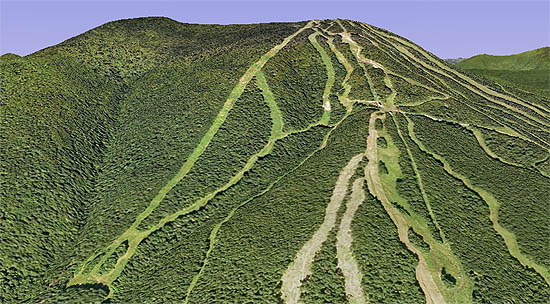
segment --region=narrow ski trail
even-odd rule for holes
[[[217,234],[225,223],[229,221],[237,211],[239,209],[255,199],[265,194],[282,179],[297,169],[316,153],[324,148],[329,137],[333,130],[337,128],[349,115],[345,115],[342,119],[335,124],[327,134],[318,149],[314,151],[306,157],[294,168],[282,175],[256,195],[240,204],[231,210],[227,216],[219,223],[212,230],[209,237],[209,248],[207,251],[200,270],[194,277],[190,285],[187,290],[184,303],[188,303],[191,294],[195,286],[201,277],[208,263],[209,256],[214,248],[216,241]],[[283,123],[282,117],[271,91],[262,72],[259,70],[256,76],[257,83],[262,92],[264,99],[269,105],[272,110],[272,115],[273,121],[270,140],[271,146],[278,140],[283,138],[290,134],[308,131],[308,129],[289,133],[283,133],[282,129]],[[317,125],[322,125],[321,120],[315,124],[311,124],[310,128]]]
[[[345,291],[350,303],[357,304],[367,303],[368,301],[362,288],[362,273],[358,264],[353,255],[351,246],[353,241],[351,225],[353,218],[359,207],[365,199],[365,194],[363,188],[364,178],[358,178],[353,182],[351,195],[347,201],[345,213],[343,214],[337,234],[336,239],[338,266],[342,271],[344,277]]]
[[[481,188],[474,186],[469,179],[454,171],[445,158],[426,148],[423,144],[414,134],[414,123],[407,117],[410,136],[420,149],[432,156],[441,162],[445,171],[452,176],[460,181],[468,188],[476,193],[487,203],[490,212],[489,217],[493,225],[493,229],[502,237],[504,241],[509,253],[520,262],[523,266],[531,268],[541,275],[550,287],[550,271],[545,267],[534,262],[520,251],[515,234],[502,226],[498,221],[498,211],[500,204],[492,194]]]
[[[391,92],[379,105],[380,111],[372,113],[369,122],[369,134],[367,140],[367,148],[366,155],[369,162],[365,168],[365,176],[370,193],[380,201],[397,228],[399,240],[406,245],[407,249],[417,255],[419,262],[416,268],[416,277],[426,297],[426,303],[438,304],[442,303],[446,303],[442,292],[434,281],[434,274],[430,271],[427,263],[422,253],[411,244],[408,238],[408,230],[410,225],[402,215],[391,204],[386,196],[383,186],[380,179],[378,167],[378,155],[376,140],[378,137],[378,133],[375,127],[375,122],[378,115],[384,115],[385,112],[400,111],[393,103],[397,93],[393,88],[391,80],[385,67],[374,61],[361,56],[361,47],[352,38],[343,25],[344,32],[340,34],[343,38],[350,46],[350,50],[359,63],[365,63],[382,70],[385,73],[384,82]]]
[[[331,106],[330,99],[330,95],[333,85],[335,81],[335,72],[331,60],[328,55],[324,49],[319,43],[317,39],[320,33],[316,31],[315,33],[311,34],[308,38],[311,43],[317,51],[320,54],[327,73],[327,79],[322,97],[323,101],[323,110],[324,108],[323,118],[320,120],[324,123],[328,123],[330,116]]]
[[[410,217],[407,219],[412,229],[423,237],[423,241],[429,245],[429,249],[424,257],[428,265],[432,271],[432,276],[435,275],[434,270],[445,267],[448,271],[454,272],[456,280],[455,288],[449,289],[442,285],[439,287],[448,301],[452,303],[468,303],[472,302],[472,293],[474,283],[466,273],[460,259],[455,254],[452,250],[450,244],[442,230],[433,211],[431,203],[425,190],[424,183],[417,166],[417,161],[411,150],[410,142],[406,141],[404,137],[408,137],[408,128],[407,133],[403,134],[398,118],[392,117],[397,130],[397,140],[401,140],[411,163],[411,167],[415,176],[415,180],[429,215],[441,240],[437,240],[433,237],[431,229],[425,224],[420,222],[420,220],[412,211]]]
[[[514,108],[514,107],[508,105],[504,105],[500,102],[496,101],[489,96],[485,96],[492,103],[481,107],[475,104],[472,105],[466,102],[462,103],[464,105],[476,112],[477,112],[500,125],[510,127],[505,123],[514,123],[505,117],[498,117],[498,118],[488,114],[486,108],[492,108],[500,111],[504,111],[503,107],[508,110],[511,110],[515,113],[505,112],[523,121],[528,124],[533,125],[535,123],[541,124],[539,119],[531,120],[527,117],[517,117],[518,114],[528,115],[527,114]],[[468,100],[469,98],[454,88],[450,87],[439,75],[442,75],[455,81],[457,81],[446,73],[417,58],[401,47],[401,56],[411,64],[422,70],[433,78],[438,80],[441,84],[461,99]],[[396,44],[391,42],[387,36],[383,36],[379,33],[373,30],[370,26],[362,24],[363,28],[370,31],[375,36],[380,39],[379,43],[386,45],[388,47],[393,48],[397,47]],[[521,131],[543,142],[543,144],[529,140],[544,148],[548,148],[549,144],[538,136],[524,130]],[[458,84],[465,87],[475,94],[480,94],[473,87],[460,83]],[[395,74],[394,72],[388,71],[389,74]],[[397,60],[393,55],[389,57]],[[504,124],[501,120],[505,120]]]
[[[400,52],[424,67],[456,81],[471,91],[482,96],[488,100],[518,114],[522,115],[527,119],[526,123],[532,124],[532,121],[540,123],[544,125],[548,121],[543,121],[508,104],[498,100],[492,97],[502,98],[527,108],[548,119],[548,110],[542,110],[535,108],[516,99],[496,92],[487,88],[470,78],[447,67],[442,64],[437,60],[433,58],[425,52],[412,45],[412,44],[401,39],[389,36],[389,35],[370,28],[373,31],[384,37],[388,43],[399,50]],[[402,45],[405,45],[417,51],[428,59],[430,63],[428,63],[418,58],[410,52]],[[392,41],[392,38],[402,44],[400,45]],[[459,78],[466,83],[459,82],[455,77]]]
[[[281,292],[284,303],[291,304],[299,303],[302,282],[307,276],[311,275],[311,266],[314,260],[316,253],[320,250],[322,245],[326,240],[330,232],[335,225],[337,213],[347,193],[349,182],[359,163],[364,158],[362,153],[353,157],[341,171],[337,180],[329,203],[326,208],[324,220],[312,237],[303,245],[296,255],[293,261],[288,267],[281,278],[282,285]]]

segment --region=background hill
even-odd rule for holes
[[[541,48],[517,54],[501,56],[496,56],[484,54],[471,57],[472,58],[465,59],[457,63],[458,66],[464,69],[502,70],[546,70],[550,69],[550,46]]]
[[[456,66],[488,78],[494,81],[502,83],[506,85],[513,86],[540,94],[550,96],[550,47],[545,47],[517,54],[504,56],[480,55],[474,56],[456,63]]]
[[[24,57],[2,55],[0,64],[0,303],[225,303],[368,302],[375,303],[544,303],[550,296],[549,223],[546,200],[550,189],[550,99],[463,73],[408,40],[374,26],[348,20],[332,20],[228,26],[187,24],[164,18],[139,18],[108,23],[64,42]]]

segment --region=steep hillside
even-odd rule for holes
[[[462,73],[406,39],[371,25],[347,20],[333,20],[229,26],[184,24],[165,18],[142,18],[112,22],[26,57],[0,56],[0,215],[0,303],[322,303],[544,303],[550,296],[548,194],[550,190],[550,99]]]

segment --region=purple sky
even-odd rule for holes
[[[0,0],[0,54],[11,52],[21,55],[26,55],[69,38],[112,20],[144,16],[165,16],[182,22],[199,23],[255,23],[275,21],[295,21],[330,18],[346,18],[364,22],[384,28],[410,39],[430,51],[443,58],[467,57],[481,53],[500,55],[515,53],[550,45],[550,0],[528,1],[514,0],[454,1],[445,0],[437,1],[368,1],[287,0],[209,1],[138,1],[123,0],[116,1],[100,0],[92,1],[76,0],[54,1]]]

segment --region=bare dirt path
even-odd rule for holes
[[[376,140],[378,136],[375,126],[375,121],[379,112],[375,112],[371,114],[369,125],[369,134],[367,140],[367,157],[369,162],[365,169],[365,175],[370,193],[378,199],[382,204],[384,208],[391,218],[398,230],[398,234],[400,241],[404,243],[409,250],[417,255],[419,262],[416,268],[416,277],[425,295],[427,304],[439,304],[446,303],[429,270],[426,262],[421,252],[414,247],[410,242],[408,238],[408,232],[409,226],[407,222],[403,217],[391,204],[387,198],[382,184],[379,177],[378,160]]]
[[[336,239],[337,256],[338,260],[338,266],[342,271],[344,277],[345,291],[350,303],[355,304],[360,304],[368,302],[362,287],[362,273],[356,260],[353,255],[351,246],[353,241],[352,237],[351,224],[358,207],[362,204],[365,199],[365,194],[363,188],[364,178],[358,178],[353,182],[351,195],[347,202],[345,212],[342,217]]]
[[[326,241],[328,235],[335,225],[337,213],[347,193],[349,182],[359,163],[363,158],[363,152],[353,157],[341,171],[337,180],[329,203],[326,208],[324,220],[320,226],[310,239],[305,243],[295,256],[294,260],[285,271],[281,278],[282,283],[281,292],[284,303],[291,304],[299,303],[302,282],[307,276],[311,275],[311,266],[317,253],[321,248],[322,244]]]

